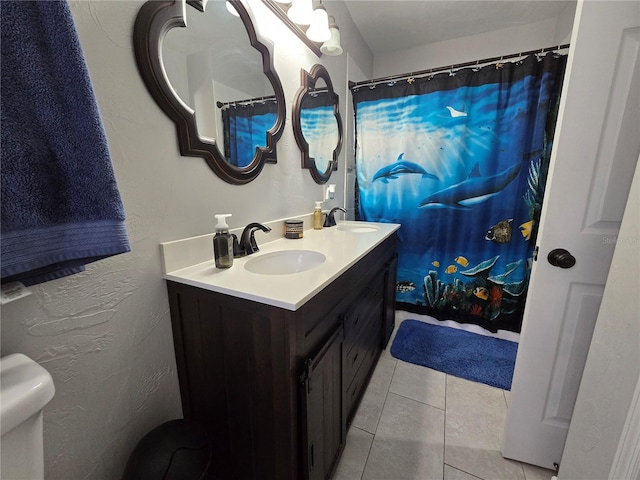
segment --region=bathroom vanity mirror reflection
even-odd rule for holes
[[[310,169],[311,174],[316,183],[323,184],[328,181],[333,171],[337,170],[337,160],[342,144],[342,123],[339,111],[339,97],[334,91],[328,71],[321,65],[315,64],[309,73],[301,69],[301,88],[297,93],[294,103],[293,126],[296,141],[302,153],[302,167]]]
[[[138,68],[150,92],[163,111],[176,123],[180,148],[182,155],[203,157],[212,170],[222,179],[233,184],[244,184],[256,178],[266,162],[276,162],[276,143],[283,131],[285,114],[284,93],[279,79],[272,66],[272,48],[266,41],[258,38],[250,11],[242,1],[234,0],[228,2],[200,0],[151,1],[144,4],[137,16],[134,31],[134,43]]]

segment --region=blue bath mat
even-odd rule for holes
[[[425,366],[458,377],[485,384],[510,391],[518,344],[514,342],[447,327],[435,325],[409,319],[402,322],[397,332],[390,351],[393,357],[410,363]]]

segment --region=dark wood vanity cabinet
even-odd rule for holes
[[[202,422],[210,433],[213,445],[213,464],[209,479],[304,480],[329,479],[344,446],[347,429],[382,349],[388,339],[386,331],[393,328],[395,285],[396,238],[394,233],[294,312],[271,306],[169,281],[168,286],[174,341],[184,417]]]

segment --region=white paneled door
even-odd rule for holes
[[[539,253],[533,268],[513,381],[502,451],[505,457],[550,468],[560,462],[620,225],[640,149],[640,1],[588,1],[578,3],[572,37],[538,239]],[[551,254],[555,249],[564,249],[565,253]]]

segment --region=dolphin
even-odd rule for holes
[[[398,157],[395,163],[384,167],[377,171],[374,175],[372,182],[380,178],[383,183],[388,183],[390,180],[397,179],[399,175],[406,174],[421,174],[423,178],[430,178],[438,180],[440,179],[436,176],[429,173],[418,164],[403,160],[404,153],[401,153]]]
[[[420,204],[418,208],[436,207],[453,208],[469,208],[469,206],[486,201],[489,198],[499,193],[512,181],[516,178],[522,165],[519,163],[495,175],[483,177],[480,173],[479,164],[476,164],[466,180],[434,193],[423,200]]]

